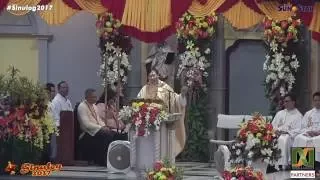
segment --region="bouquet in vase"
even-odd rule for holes
[[[161,122],[168,119],[168,114],[163,108],[161,105],[155,103],[137,102],[133,102],[131,106],[125,106],[120,110],[119,115],[119,119],[126,123],[127,124],[131,124],[131,127],[135,129],[137,137],[138,136],[148,136],[150,133],[150,129],[159,130]]]
[[[172,165],[171,164],[169,161],[159,161],[154,164],[154,168],[151,170],[147,172],[147,180],[182,180],[183,178],[183,171],[182,169]]]
[[[266,163],[271,164],[275,164],[281,155],[281,151],[278,147],[278,138],[275,132],[271,123],[267,121],[264,117],[259,114],[255,114],[252,119],[248,121],[241,124],[240,130],[239,130],[234,144],[232,144],[230,150],[231,154],[230,159],[231,164],[238,164],[247,165],[251,166],[252,161],[260,159]]]
[[[252,167],[248,167],[238,166],[234,168],[233,169],[224,171],[223,174],[223,179],[226,180],[231,180],[235,179],[240,180],[264,180],[263,175],[263,173],[259,171],[254,170]]]

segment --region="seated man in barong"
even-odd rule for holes
[[[290,159],[291,149],[295,136],[299,134],[300,132],[302,115],[296,107],[296,97],[292,94],[288,94],[284,96],[284,101],[283,101],[285,109],[278,112],[277,113],[274,118],[272,122],[273,128],[276,130],[276,134],[279,136],[278,141],[278,146],[280,150],[281,148],[281,157],[278,161],[277,165],[279,165],[283,169],[287,169],[289,164],[290,164]]]
[[[315,147],[316,149],[316,156],[315,154],[316,161],[320,162],[320,92],[317,92],[313,94],[313,102],[314,108],[307,112],[305,114],[302,121],[302,129],[301,134],[297,135],[294,141],[293,146],[296,147]]]
[[[169,113],[181,113],[182,115],[181,119],[176,123],[175,134],[175,139],[176,145],[173,151],[176,157],[182,151],[185,145],[186,138],[185,125],[184,123],[185,109],[187,103],[186,96],[188,89],[187,87],[183,87],[180,94],[175,93],[173,89],[167,84],[160,80],[157,70],[153,69],[149,72],[148,77],[147,84],[143,86],[143,87],[138,94],[137,98],[145,99],[162,100],[168,108]]]

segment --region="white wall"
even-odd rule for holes
[[[89,13],[84,12],[80,12],[69,19],[64,25],[58,26],[49,26],[39,17],[37,17],[38,32],[42,34],[48,33],[53,35],[53,39],[48,44],[49,51],[48,52],[48,82],[52,82],[56,84],[63,79],[69,83],[70,91],[70,98],[73,104],[82,100],[84,92],[86,88],[95,88],[101,92],[102,87],[100,86],[101,82],[100,78],[97,76],[97,72],[100,62],[100,52],[97,45],[98,41],[95,25],[95,16]]]

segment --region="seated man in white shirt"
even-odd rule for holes
[[[301,120],[303,116],[295,106],[296,104],[296,98],[295,96],[291,94],[287,94],[284,98],[284,105],[285,109],[278,112],[277,113],[274,118],[272,122],[273,128],[277,131],[275,132],[279,135],[278,142],[278,146],[281,150],[281,157],[278,162],[278,165],[282,167],[284,169],[288,168],[288,166],[290,163],[290,157],[293,140],[297,134],[299,134],[301,127]]]
[[[112,142],[115,132],[111,131],[100,118],[97,112],[97,108],[95,104],[97,100],[97,96],[94,89],[87,89],[85,92],[85,100],[80,103],[77,110],[78,118],[80,127],[83,132],[80,136],[80,140],[82,141],[82,151],[84,154],[86,160],[91,161],[93,160],[97,165],[106,166],[106,161],[108,146]]]
[[[316,149],[316,156],[315,154],[316,161],[320,162],[320,92],[317,92],[313,94],[313,100],[314,108],[307,112],[305,114],[302,121],[302,129],[301,134],[300,134],[295,138],[293,146],[296,147],[315,147]]]
[[[73,111],[73,109],[72,105],[70,101],[67,97],[69,92],[69,87],[67,83],[68,82],[62,81],[58,83],[57,88],[58,88],[58,92],[53,99],[51,103],[51,109],[53,117],[56,123],[56,125],[58,128],[59,130],[60,124],[60,113],[63,111]],[[51,155],[50,159],[53,161],[55,161],[57,154],[57,143],[56,136],[54,135],[52,135],[51,140]]]

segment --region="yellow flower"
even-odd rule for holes
[[[138,105],[138,107],[142,107],[140,106],[144,105],[144,102],[139,102]]]
[[[207,28],[208,27],[208,23],[207,22],[203,22],[205,23],[202,23],[202,27]]]
[[[260,137],[263,135],[261,133],[256,133],[258,134],[255,136]]]
[[[113,28],[106,28],[106,31],[110,33],[111,32],[113,31]]]
[[[115,23],[115,28],[119,28],[121,25],[120,21],[117,21],[116,25]]]
[[[167,180],[167,177],[164,175],[163,175],[159,177],[159,180]]]
[[[210,35],[211,34],[214,32],[214,28],[212,27],[211,27],[207,29],[207,31]]]

